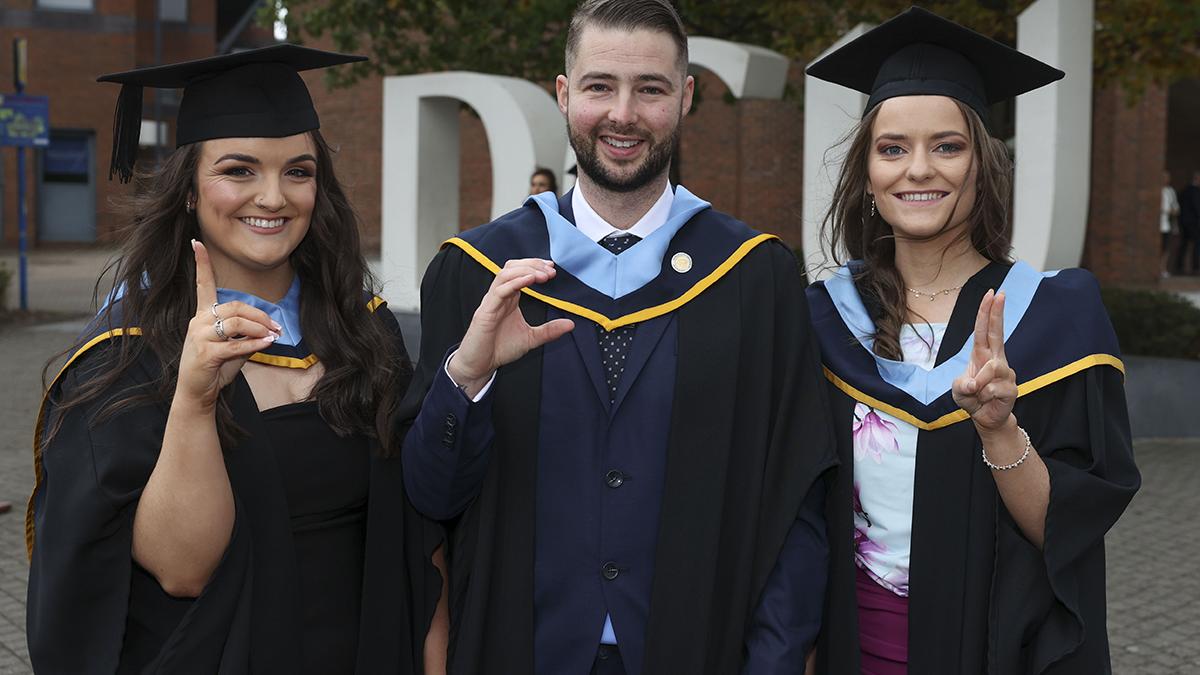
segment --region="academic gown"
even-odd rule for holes
[[[1110,672],[1106,626],[1104,534],[1117,520],[1141,483],[1133,458],[1118,346],[1093,276],[1078,268],[1045,276],[1020,263],[1012,267],[994,262],[972,277],[960,291],[932,372],[903,382],[903,367],[873,357],[858,337],[873,332],[873,324],[854,308],[857,293],[846,279],[816,283],[807,290],[827,376],[841,465],[827,504],[832,560],[825,625],[818,647],[819,672],[833,674],[859,672],[859,655],[853,540],[852,411],[859,401],[918,426],[909,581],[909,672],[927,675],[986,673],[998,675],[1093,674]],[[954,405],[949,383],[964,371],[978,306],[987,289],[1006,289],[1005,354],[1018,379],[1019,394],[1013,412],[1047,467],[1051,484],[1043,551],[1025,538],[1003,505],[990,472],[981,459],[982,444],[966,412]]]
[[[834,461],[826,403],[795,258],[775,237],[758,233],[728,217],[706,208],[688,220],[669,242],[659,275],[641,288],[614,299],[583,284],[562,263],[551,281],[525,290],[518,306],[531,326],[565,314],[576,321],[575,332],[638,323],[639,329],[670,313],[676,324],[676,363],[648,619],[644,635],[617,634],[628,671],[638,673],[736,674],[742,667],[752,616],[806,496]],[[539,412],[548,393],[543,390],[543,347],[499,369],[489,394],[494,434],[481,490],[452,524],[449,548],[451,615],[450,673],[535,673],[535,545]],[[532,201],[507,216],[448,241],[429,266],[422,287],[422,356],[400,416],[409,423],[416,418],[448,351],[459,342],[496,273],[509,258],[551,257],[546,220]],[[689,255],[690,268],[681,273],[670,263],[682,251]],[[444,439],[449,447],[461,423],[447,418]],[[802,653],[786,664],[798,673],[803,671]],[[570,195],[559,200],[559,210],[570,217]],[[630,650],[644,651],[637,663],[628,662]],[[824,558],[816,562],[823,577]]]
[[[99,401],[71,410],[61,419],[54,402],[97,374],[99,352],[120,347],[119,341],[140,339],[140,328],[123,327],[118,301],[110,318],[102,313],[51,386],[39,417],[35,443],[36,485],[27,514],[27,542],[31,554],[27,628],[31,659],[38,673],[304,673],[298,567],[284,482],[276,457],[289,449],[272,447],[265,431],[268,424],[240,373],[226,390],[234,421],[246,434],[223,453],[235,501],[235,522],[228,549],[198,598],[172,598],[131,557],[133,521],[138,499],[156,463],[169,409],[169,401],[142,402],[111,417],[90,423],[107,399],[132,387],[149,391],[160,370],[148,350]],[[405,499],[399,458],[382,458],[372,441],[369,461],[356,673],[422,673],[423,642],[442,586],[429,557],[442,538],[441,529],[415,512]],[[278,345],[252,356],[252,360],[284,367],[307,367],[317,360],[301,342],[297,347]],[[403,354],[403,340],[393,314],[376,297],[367,305],[392,331]],[[45,429],[58,421],[62,426],[44,450],[39,442]]]

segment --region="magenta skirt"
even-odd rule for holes
[[[861,658],[861,674],[866,675],[907,675],[908,598],[899,596],[875,582],[871,576],[859,567],[856,580]]]

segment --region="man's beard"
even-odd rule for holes
[[[570,143],[576,155],[579,171],[599,187],[608,191],[621,193],[632,192],[644,187],[663,173],[669,165],[678,147],[681,124],[677,123],[668,138],[662,143],[654,142],[648,154],[633,174],[626,177],[616,175],[608,170],[600,160],[598,144],[605,142],[600,140],[601,132],[596,131],[594,136],[576,132],[568,122],[568,134]],[[604,130],[619,135],[634,135],[632,134],[621,134],[610,127]],[[641,141],[650,144],[650,139]],[[637,134],[641,137],[649,135]]]

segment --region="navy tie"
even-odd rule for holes
[[[599,347],[601,351],[602,365],[611,403],[615,402],[620,377],[623,372],[633,337],[635,325],[622,326],[610,331],[605,331],[601,326],[597,325]],[[624,233],[609,235],[598,242],[611,252],[618,255],[642,239],[636,235]]]

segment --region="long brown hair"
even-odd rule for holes
[[[843,252],[852,260],[862,261],[854,274],[854,281],[875,324],[874,349],[876,354],[894,360],[903,360],[899,339],[900,331],[908,315],[905,285],[895,265],[895,233],[878,212],[871,214],[869,188],[868,159],[872,145],[873,125],[880,109],[876,105],[848,135],[849,144],[841,171],[836,182],[832,202],[823,220],[822,242],[828,259],[840,265],[847,261],[840,258]],[[1004,143],[990,135],[980,117],[966,105],[953,100],[966,122],[972,153],[972,167],[964,180],[975,180],[975,201],[964,225],[949,244],[948,248],[968,237],[976,251],[991,261],[1007,261],[1011,247],[1011,207],[1012,163]],[[936,238],[951,226],[949,219],[930,239]]]
[[[316,148],[316,196],[309,230],[289,259],[303,286],[300,321],[306,342],[325,370],[311,394],[326,422],[339,434],[361,433],[378,439],[384,454],[394,454],[390,422],[413,366],[401,354],[387,326],[368,311],[364,290],[377,294],[379,288],[361,252],[358,219],[334,173],[331,149],[318,131],[309,132]],[[169,403],[176,387],[180,355],[188,323],[196,312],[194,260],[189,240],[203,240],[197,218],[184,209],[188,195],[194,194],[201,145],[197,143],[178,148],[155,170],[137,175],[138,191],[124,204],[130,216],[118,236],[124,243],[122,252],[101,277],[113,272],[113,289],[124,287],[119,309],[107,306],[95,320],[99,331],[140,327],[141,338],[117,340],[115,345],[98,353],[88,371],[96,374],[55,402],[60,422],[65,412],[103,397],[141,359],[150,354],[159,367],[154,380],[143,387],[117,392],[100,410],[97,419],[104,419],[141,403]],[[217,425],[224,445],[242,433],[232,420],[227,387],[217,406]],[[58,429],[58,422],[46,433],[43,443],[48,443]]]

